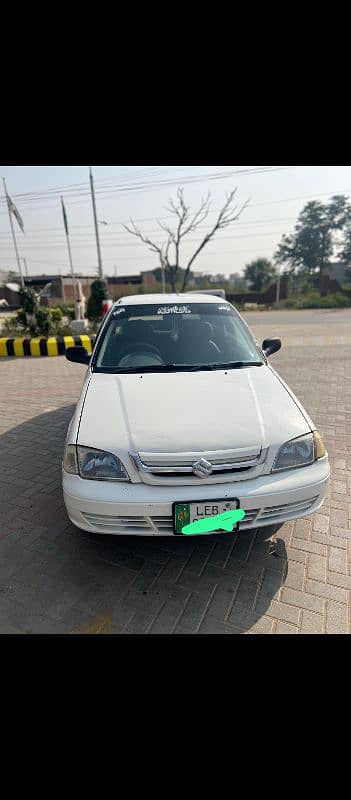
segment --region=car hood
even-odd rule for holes
[[[257,368],[211,372],[127,375],[93,374],[85,398],[77,439],[79,444],[106,450],[118,454],[130,451],[160,453],[198,453],[276,445],[310,432],[309,418],[274,372],[267,365]]]

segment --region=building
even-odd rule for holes
[[[45,305],[69,304],[73,304],[75,298],[73,281],[71,276],[60,276],[56,275],[50,276],[40,275],[42,276],[33,276],[24,278],[25,285],[43,293],[42,298]],[[106,276],[105,280],[108,286],[109,294],[112,299],[117,299],[126,294],[136,294],[142,292],[146,293],[157,290],[157,283],[155,277],[152,272],[144,272],[138,275],[115,277]],[[92,283],[97,280],[97,276],[91,277],[85,277],[77,274],[76,278],[80,281],[83,292],[87,300],[90,298]]]
[[[132,294],[136,294],[141,292],[146,293],[151,293],[157,291],[158,287],[156,278],[153,272],[147,271],[149,272],[143,272],[138,275],[131,276],[109,277],[107,279],[110,294],[113,299],[117,299],[123,295]]]

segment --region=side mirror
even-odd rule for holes
[[[78,346],[66,349],[66,356],[67,360],[71,362],[80,364],[89,365],[91,358],[87,351],[84,347]]]
[[[280,350],[282,346],[281,340],[278,338],[271,338],[273,339],[268,339],[264,340],[262,347],[263,350],[267,358]]]

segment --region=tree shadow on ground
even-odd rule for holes
[[[278,598],[287,572],[287,555],[284,541],[267,529],[230,534],[219,534],[194,538],[162,537],[143,538],[103,536],[78,531],[68,520],[63,501],[61,483],[61,463],[68,424],[74,412],[73,405],[34,417],[0,436],[0,633],[119,633],[234,634],[271,632],[273,620],[269,615],[272,601]]]

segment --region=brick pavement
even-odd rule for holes
[[[72,527],[65,514],[60,485],[60,466],[66,430],[80,391],[85,369],[61,358],[46,360],[0,360],[0,633],[54,633],[109,634],[116,633],[285,634],[350,633],[351,563],[351,371],[350,347],[339,339],[349,337],[351,313],[340,312],[334,317],[301,312],[301,317],[263,314],[246,316],[259,338],[281,334],[285,343],[282,351],[271,362],[299,397],[325,437],[332,465],[332,485],[323,510],[312,518],[287,524],[273,537],[275,548],[262,531],[192,540],[123,539],[85,534]]]

